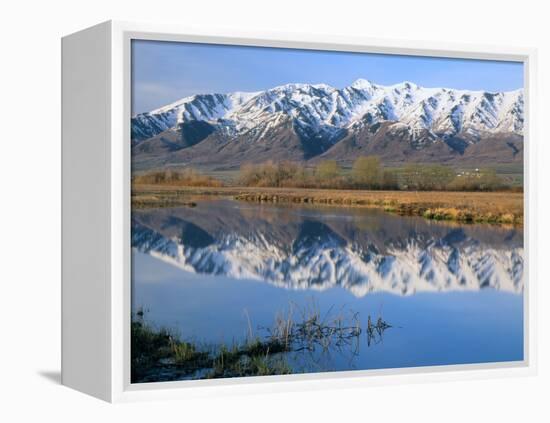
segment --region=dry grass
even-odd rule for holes
[[[197,195],[231,197],[238,200],[265,203],[285,203],[308,204],[331,206],[363,207],[378,208],[403,215],[416,215],[435,220],[450,220],[466,222],[481,222],[523,225],[523,193],[513,192],[467,192],[445,191],[382,191],[318,189],[251,187],[202,187],[198,188],[173,186],[137,185],[133,185],[133,196],[137,199],[146,196],[156,197],[160,202],[183,201]]]
[[[219,187],[223,186],[222,181],[201,173],[193,169],[186,169],[182,170],[167,170],[153,171],[146,173],[137,175],[132,178],[132,183],[137,185],[148,184],[178,186],[201,187]]]
[[[192,201],[187,197],[179,195],[170,195],[162,194],[158,195],[144,194],[132,194],[132,208],[138,209],[147,208],[176,207],[180,207],[184,206],[189,207],[196,207],[196,202]]]

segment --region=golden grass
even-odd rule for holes
[[[378,208],[403,215],[417,215],[430,219],[469,222],[483,222],[522,225],[523,221],[523,193],[513,192],[467,192],[445,191],[377,191],[292,188],[244,187],[181,187],[165,185],[147,185],[133,184],[133,197],[152,196],[162,201],[175,200],[183,201],[197,195],[231,197],[238,200],[265,203],[292,203],[334,206],[363,207]]]
[[[132,194],[131,200],[132,208],[148,208],[171,207],[177,207],[182,206],[195,207],[196,203],[185,196],[179,195],[168,195],[164,194],[158,195],[154,195],[145,193],[147,194]]]
[[[182,170],[165,170],[153,171],[146,173],[137,175],[132,178],[132,183],[137,185],[146,184],[177,186],[202,187],[202,186],[217,187],[223,186],[223,182],[217,179],[207,175],[205,175],[193,169],[184,169]]]

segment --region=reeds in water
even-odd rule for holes
[[[381,342],[384,331],[392,326],[379,317],[374,324],[369,314],[365,331],[363,331],[358,313],[345,307],[335,311],[331,308],[323,314],[314,300],[301,307],[293,303],[283,312],[277,313],[272,326],[254,331],[248,311],[244,311],[248,324],[246,340],[241,343],[235,343],[229,347],[224,344],[205,348],[193,343],[180,340],[174,333],[165,329],[156,330],[147,324],[144,317],[145,312],[143,308],[139,309],[132,324],[132,383],[151,380],[174,380],[193,377],[210,378],[287,374],[292,373],[293,369],[286,360],[286,353],[313,353],[319,350],[325,354],[334,350],[350,352],[353,359],[358,353],[361,334],[366,333],[368,345]]]

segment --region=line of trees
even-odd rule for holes
[[[345,171],[335,160],[327,160],[319,162],[314,168],[307,168],[297,163],[291,162],[285,162],[275,163],[270,161],[262,164],[248,164],[241,166],[238,183],[243,186],[351,189],[396,190],[423,190],[492,191],[509,188],[493,169],[479,169],[469,172],[458,172],[449,166],[413,164],[397,169],[390,169],[384,168],[379,157],[375,156],[364,156],[356,159],[352,166],[351,171]]]
[[[300,163],[285,161],[276,163],[271,161],[260,164],[244,164],[240,169],[237,185],[261,187],[313,188],[340,189],[398,190],[431,191],[447,190],[458,191],[493,191],[511,189],[493,169],[477,169],[473,171],[457,171],[449,166],[413,164],[400,168],[385,168],[378,156],[363,156],[356,159],[351,169],[344,169],[334,160],[321,161],[315,167],[306,167]],[[223,181],[190,168],[186,169],[166,169],[135,175],[132,179],[133,184],[140,184],[220,187],[224,185]]]

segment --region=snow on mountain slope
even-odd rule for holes
[[[204,94],[187,97],[178,101],[147,113],[139,114],[132,118],[132,140],[143,140],[154,136],[168,129],[176,127],[178,123],[194,120],[213,121],[224,117],[256,95],[258,93],[246,93],[237,92],[229,94]]]
[[[132,120],[132,140],[139,141],[149,138],[177,125],[194,120],[205,120],[231,132],[244,133],[272,119],[274,114],[283,114],[292,118],[299,128],[309,134],[333,139],[344,129],[353,130],[358,125],[373,124],[386,121],[398,121],[406,125],[411,132],[427,130],[442,138],[462,133],[468,134],[475,140],[485,133],[511,132],[521,134],[523,130],[523,113],[524,103],[522,90],[496,93],[438,88],[425,88],[408,81],[389,86],[378,85],[364,79],[359,79],[349,86],[339,89],[323,84],[288,84],[255,93],[205,94],[192,96],[150,112],[136,115]]]

